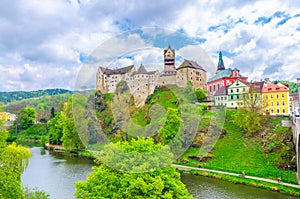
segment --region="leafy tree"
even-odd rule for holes
[[[253,135],[259,131],[262,130],[262,125],[264,120],[263,116],[254,112],[251,112],[244,109],[238,109],[234,115],[233,113],[233,122],[239,127],[246,132],[247,135]]]
[[[240,109],[244,109],[253,113],[260,114],[262,114],[264,106],[262,105],[264,104],[263,101],[262,96],[260,92],[260,85],[250,84],[249,90],[247,93],[243,93],[240,101],[239,102],[240,105],[239,106]]]
[[[63,121],[61,113],[57,113],[54,118],[51,119],[49,123],[49,142],[52,144],[62,144],[61,137],[62,139],[63,133]]]
[[[36,117],[36,112],[34,108],[22,108],[20,112],[16,121],[16,124],[14,125],[18,125],[22,130],[24,130],[28,128],[34,124]]]
[[[195,88],[197,89],[194,89],[194,92],[198,101],[199,102],[205,99],[206,97],[206,92],[203,90],[199,88]]]
[[[105,163],[113,162],[123,168],[130,169],[131,167],[133,172],[127,172],[110,167],[105,164],[93,168],[93,172],[88,176],[86,182],[80,181],[75,183],[76,191],[75,195],[77,199],[96,198],[143,198],[192,198],[189,194],[185,186],[180,180],[180,174],[176,172],[174,168],[170,166],[172,158],[172,155],[168,152],[168,148],[160,144],[155,145],[153,139],[133,139],[128,142],[119,142],[116,144],[112,144],[106,145],[103,152],[100,153],[97,160]],[[168,163],[164,168],[159,168],[153,171],[153,165],[161,164],[161,161]],[[120,150],[130,153],[127,157],[122,158],[119,155]],[[141,159],[146,155],[148,159]],[[156,156],[153,155],[154,152]]]
[[[62,119],[63,131],[63,135],[61,139],[62,143],[63,146],[67,149],[76,149],[83,148],[84,146],[81,141],[77,131],[76,128],[73,115],[72,104],[72,99],[71,97],[67,103],[65,103],[63,110],[61,114]]]
[[[30,151],[24,147],[16,145],[15,142],[7,146],[6,141],[8,134],[5,128],[0,125],[0,182],[0,198],[24,198],[24,192],[23,187],[21,181],[21,176],[24,170],[28,164],[29,158],[31,155]]]
[[[178,132],[179,127],[180,125],[181,119],[178,114],[178,110],[176,109],[169,108],[168,110],[167,108],[167,119],[164,126],[158,133],[158,141],[165,145],[166,144],[170,143],[170,142]]]

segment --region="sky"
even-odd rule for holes
[[[149,70],[163,69],[163,49],[167,48],[169,44],[175,49],[178,57],[176,61],[177,67],[184,58],[196,60],[207,71],[208,78],[214,74],[217,66],[219,49],[222,51],[225,67],[238,68],[249,80],[258,81],[267,77],[273,80],[284,80],[295,81],[300,75],[300,1],[290,0],[285,1],[277,0],[254,1],[228,0],[214,0],[184,1],[164,0],[160,1],[122,0],[103,1],[99,0],[1,0],[0,5],[0,91],[33,90],[52,88],[64,88],[74,90],[77,84],[83,84],[78,77],[85,77],[91,86],[95,76],[95,70],[99,65],[111,68],[121,67],[131,64],[138,66],[142,63]],[[93,70],[86,69],[89,65],[94,65]],[[94,60],[94,55],[98,55],[97,62]]]

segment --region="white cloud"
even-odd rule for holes
[[[0,86],[0,90],[14,90],[23,89],[27,90],[56,87],[72,88],[78,72],[84,59],[98,47],[98,58],[103,59],[102,64],[107,67],[112,61],[112,57],[127,54],[131,51],[140,51],[140,54],[133,54],[131,59],[121,58],[116,63],[122,65],[133,63],[138,66],[142,63],[149,63],[153,69],[156,62],[162,59],[162,53],[158,50],[151,55],[142,48],[154,46],[152,41],[159,42],[159,34],[155,34],[155,29],[141,29],[142,34],[154,36],[148,39],[142,38],[139,31],[122,38],[117,36],[124,31],[131,31],[137,28],[151,26],[183,31],[187,36],[197,39],[204,39],[200,45],[212,60],[210,64],[206,63],[202,64],[203,60],[208,60],[192,46],[187,46],[177,50],[178,55],[195,60],[201,65],[207,65],[209,74],[214,74],[212,68],[216,68],[219,48],[224,52],[225,67],[236,67],[251,78],[259,79],[268,76],[275,79],[295,80],[300,74],[299,68],[300,58],[297,54],[300,44],[300,31],[295,30],[300,28],[300,17],[293,17],[300,12],[300,4],[296,1],[285,1],[275,0],[271,3],[267,1],[251,1],[229,0],[225,1],[213,0],[189,1],[163,1],[152,3],[145,1],[127,1],[123,0],[110,2],[91,0],[47,0],[43,1],[35,0],[23,0],[19,1],[3,0],[0,4],[0,79],[8,83]],[[255,23],[260,17],[271,18],[267,23]],[[29,64],[29,68],[24,67],[24,64]],[[167,30],[164,35],[171,34]]]

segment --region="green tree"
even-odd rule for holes
[[[165,145],[166,144],[170,143],[170,142],[178,132],[181,120],[180,116],[177,114],[179,114],[177,109],[168,108],[167,111],[167,119],[164,126],[158,133],[158,141]]]
[[[29,158],[31,155],[30,151],[26,147],[19,146],[13,143],[7,146],[6,141],[8,134],[6,130],[2,125],[2,121],[0,121],[0,179],[0,198],[8,199],[13,198],[24,198],[24,190],[21,181],[21,176],[24,170],[28,164]]]
[[[168,148],[160,144],[154,144],[153,139],[133,139],[128,142],[119,142],[116,144],[108,144],[97,160],[99,161],[108,163],[112,161],[116,164],[122,165],[128,169],[131,167],[134,171],[142,171],[140,172],[127,172],[115,169],[104,164],[93,168],[93,172],[88,176],[86,182],[80,181],[75,183],[76,191],[75,195],[77,199],[100,198],[114,198],[118,199],[129,198],[138,198],[142,199],[147,198],[192,198],[188,192],[184,184],[180,180],[180,175],[174,168],[170,166],[172,158],[172,154],[168,153]],[[154,170],[151,169],[153,165],[158,164],[167,159],[168,166]],[[130,153],[130,156],[122,158],[119,156],[120,149]],[[143,161],[142,156],[147,153],[152,155],[146,156],[150,159]],[[162,150],[165,152],[160,153],[155,152]],[[155,157],[152,153],[156,153]]]
[[[52,144],[62,144],[61,137],[62,139],[63,133],[63,122],[61,113],[58,113],[50,120],[49,125],[49,142]]]
[[[234,115],[233,113],[233,123],[239,127],[246,132],[246,134],[250,136],[253,135],[259,131],[262,130],[262,125],[264,120],[263,116],[254,112],[251,112],[244,109],[238,109]]]
[[[199,88],[195,88],[197,89],[194,89],[194,92],[198,101],[199,102],[205,99],[206,97],[206,92],[203,90]]]
[[[69,102],[65,103],[63,110],[61,114],[63,129],[63,135],[61,139],[63,147],[64,146],[67,150],[83,148],[84,146],[81,141],[77,131],[76,128],[73,115],[72,104],[72,97],[67,101]]]
[[[23,130],[25,130],[34,124],[36,117],[36,112],[34,108],[30,108],[29,107],[21,109],[15,124],[16,125]]]

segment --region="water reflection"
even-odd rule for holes
[[[190,175],[191,174],[182,174],[182,180],[186,185],[189,191],[195,198],[200,199],[293,199],[297,197],[293,197],[274,192],[263,189],[253,187],[239,184],[235,184],[228,182],[206,177]]]
[[[30,159],[29,165],[22,177],[22,181],[24,185],[30,188],[37,188],[45,191],[50,194],[52,199],[70,199],[75,197],[73,195],[75,191],[73,183],[79,180],[85,180],[87,173],[91,172],[91,168],[93,164],[93,161],[85,159],[67,156],[59,154],[50,154],[50,152],[39,147],[34,147],[30,149],[32,152],[32,156]],[[258,188],[242,185],[238,185],[223,181],[204,177],[187,174],[182,174],[182,179],[189,191],[195,198],[202,199],[281,199],[293,199],[296,198]]]

